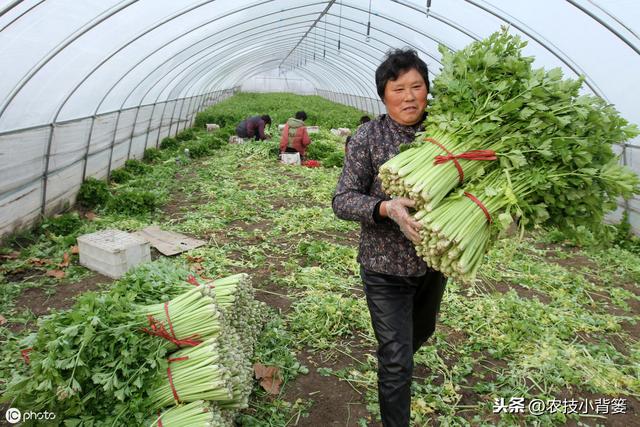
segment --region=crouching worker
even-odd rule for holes
[[[280,144],[280,153],[299,153],[302,161],[304,158],[307,146],[311,143],[304,121],[308,118],[304,111],[299,111],[295,114],[295,118],[289,118],[286,123],[282,133]]]
[[[236,136],[243,138],[255,138],[255,140],[264,140],[269,138],[265,134],[265,126],[271,125],[271,117],[268,115],[264,115],[260,116],[253,116],[246,119],[240,122],[236,128]]]

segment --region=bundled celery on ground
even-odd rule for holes
[[[246,351],[252,352],[257,337],[263,323],[264,304],[254,299],[255,294],[248,275],[244,273],[228,276],[228,277],[205,282],[205,286],[210,286],[218,304],[223,312],[229,324],[237,331],[241,342],[241,347]]]
[[[88,293],[81,296],[70,311],[52,314],[41,323],[39,331],[24,341],[26,369],[15,374],[2,399],[36,410],[49,410],[72,422],[89,417],[95,425],[119,423],[124,416],[131,417],[133,424],[142,425],[152,409],[174,401],[149,396],[151,392],[158,389],[167,377],[167,368],[178,372],[178,378],[185,378],[188,400],[216,397],[225,408],[245,407],[252,384],[249,362],[253,349],[242,346],[256,341],[254,336],[246,337],[241,345],[239,335],[257,334],[261,317],[255,314],[248,322],[249,326],[244,331],[228,325],[215,300],[217,290],[228,313],[242,300],[250,308],[252,291],[247,275],[239,275],[234,279],[220,279],[218,287],[210,285],[195,286],[170,274],[170,280],[158,280],[150,286],[141,278],[145,275],[135,273],[126,277],[107,294]],[[209,349],[208,359],[202,361],[204,375],[184,376],[181,372],[190,370],[194,361],[178,361],[188,349],[168,355],[168,351],[190,346],[201,355]],[[210,345],[198,345],[211,337],[232,343],[212,350]],[[140,267],[160,279],[166,266],[157,267],[152,264]],[[174,298],[164,303],[149,304],[155,292],[161,301],[168,295]],[[197,382],[201,377],[209,379],[209,391],[197,387],[205,385]],[[236,283],[238,292],[228,292],[232,283]],[[244,289],[244,296],[239,296],[239,289]]]
[[[516,216],[521,226],[556,226],[569,236],[585,230],[595,234],[604,234],[603,216],[616,206],[616,197],[628,198],[639,191],[637,176],[629,169],[619,165],[611,146],[638,135],[637,127],[624,120],[614,108],[599,97],[579,94],[583,79],[563,80],[559,68],[548,71],[531,69],[532,59],[521,55],[525,43],[503,30],[454,54],[441,47],[444,68],[433,84],[434,99],[428,107],[429,115],[423,133],[418,134],[416,140],[380,168],[381,185],[389,195],[407,197],[416,201],[417,215],[424,225],[423,240],[416,248],[429,264],[465,281],[473,279],[485,253],[495,240],[499,230],[506,228]],[[462,188],[455,195],[450,192],[457,187]]]
[[[220,333],[219,335],[206,341],[195,347],[183,349],[170,355],[167,361],[169,365],[161,383],[151,393],[154,409],[158,409],[175,404],[200,400],[219,401],[232,399],[233,395],[231,380],[233,372],[230,354],[232,350],[226,342],[226,333]]]
[[[149,326],[142,329],[151,335],[156,335],[166,340],[166,347],[170,350],[184,346],[196,346],[204,339],[218,334],[224,327],[220,312],[214,299],[208,295],[213,293],[205,286],[197,286],[168,302],[139,307],[138,309],[148,320]]]
[[[232,414],[228,411],[221,411],[216,405],[200,400],[188,404],[180,405],[170,408],[157,417],[150,427],[168,426],[195,427],[230,427],[234,426]]]

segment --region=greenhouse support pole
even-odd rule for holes
[[[109,160],[107,172],[107,182],[108,180],[109,182],[112,165],[113,152],[114,152],[116,137],[117,137],[117,133],[122,110],[117,111],[117,116],[114,130],[114,134],[111,142]]]
[[[182,113],[184,108],[184,103],[185,105],[186,98],[183,98],[179,112],[178,117],[176,133],[176,136],[180,130],[180,125],[182,117]]]
[[[627,144],[623,142],[622,145],[622,150],[621,154],[622,156],[623,166],[627,166],[628,165],[627,160]],[[629,212],[629,201],[628,199],[624,199],[624,209],[628,216]]]
[[[189,121],[189,126],[192,127],[194,126],[196,116],[199,111],[199,109],[202,97],[202,94],[196,97],[196,100],[193,107],[193,111],[191,113]]]
[[[168,101],[165,101],[161,115],[158,133],[156,143],[156,148],[158,148],[160,141],[160,136],[166,108]]]
[[[185,120],[185,129],[188,127],[192,127],[193,107],[194,109],[196,105],[197,107],[197,102],[198,96],[191,96],[189,100],[189,105],[187,109]],[[196,100],[195,104],[194,100]]]
[[[204,109],[204,105],[206,104],[206,99],[208,95],[209,94],[202,94],[199,99],[195,113],[192,119],[192,122],[191,127],[195,126],[195,122],[198,114]]]
[[[149,137],[151,126],[155,112],[155,108],[157,104],[158,103],[154,103],[152,109],[151,115],[150,116],[145,139],[145,151],[146,151],[148,144]]]
[[[190,99],[189,105],[186,116],[186,127],[193,127],[193,118],[195,114],[200,96],[196,96],[192,96]]]
[[[200,112],[201,111],[205,110],[208,106],[208,102],[211,97],[213,96],[214,92],[209,92],[203,96],[201,104],[199,108],[200,108]]]
[[[142,107],[138,106],[134,119],[131,132],[130,134],[128,150],[127,155],[127,160],[131,159],[130,158],[131,151],[133,139],[137,122],[139,116],[139,112],[141,108]]]
[[[177,97],[174,102],[174,104],[171,115],[168,132],[168,136],[171,137],[171,131],[175,114],[176,109],[178,101]],[[177,135],[177,131],[175,135],[174,133],[174,136]]]
[[[188,125],[189,127],[193,127],[195,117],[198,111],[198,106],[201,96],[202,95],[197,95],[199,96],[194,96],[192,99],[193,103],[190,107],[190,112],[188,121]]]
[[[47,191],[48,178],[50,158],[52,143],[55,127],[55,123],[52,122],[50,125],[50,130],[48,138],[47,149],[45,159],[45,167],[43,177],[42,199],[41,206],[41,215],[44,216],[45,214],[46,199]]]
[[[82,182],[84,182],[86,178],[86,174],[88,161],[88,158],[92,136],[94,129],[96,119],[96,115],[94,114],[91,118],[91,123],[87,141],[87,144],[83,158],[84,163],[83,167],[82,178]]]
[[[188,98],[188,104],[187,108],[185,112],[184,121],[184,129],[185,129],[190,126],[189,125],[190,119],[190,114],[194,97],[195,96],[192,96]]]

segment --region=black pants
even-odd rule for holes
[[[435,330],[436,319],[446,284],[446,278],[439,272],[429,270],[426,275],[417,277],[402,277],[382,274],[361,268],[361,275],[374,330],[378,343],[377,355],[378,363],[378,394],[382,420],[384,427],[409,427],[411,396],[410,388],[413,371],[413,355]]]

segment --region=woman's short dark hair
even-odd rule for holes
[[[388,51],[385,58],[376,71],[375,78],[378,95],[384,100],[384,93],[386,85],[389,80],[395,80],[404,72],[415,69],[420,73],[424,80],[426,85],[427,91],[429,91],[429,84],[427,64],[418,56],[416,50],[409,48],[403,49],[393,49]]]
[[[265,123],[266,124],[270,125],[272,122],[271,117],[268,115],[262,115],[261,118]]]
[[[359,124],[363,124],[370,121],[371,120],[369,116],[367,115],[365,115],[360,118]]]
[[[297,113],[296,111],[295,117],[296,119],[304,121],[307,119],[307,114],[303,111],[298,111]]]

